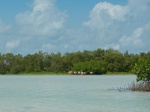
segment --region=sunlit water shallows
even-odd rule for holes
[[[0,76],[0,112],[150,112],[150,93],[146,92],[139,92],[123,91],[121,92],[114,88],[122,87],[126,87],[136,79],[136,77],[132,75],[122,76],[115,75],[111,76],[72,76],[58,76],[54,75],[50,76],[19,76]]]

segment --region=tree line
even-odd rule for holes
[[[12,53],[0,54],[0,74],[19,74],[23,73],[44,72],[53,72],[58,73],[62,72],[75,71],[85,71],[88,73],[92,71],[95,74],[105,74],[108,72],[131,72],[134,68],[136,61],[137,63],[139,59],[145,55],[146,55],[150,54],[150,52],[146,53],[134,54],[129,54],[128,51],[122,53],[117,50],[110,49],[106,50],[100,48],[92,51],[84,50],[85,51],[72,52],[70,53],[68,52],[62,55],[60,52],[56,53],[49,53],[40,51],[33,54],[28,54],[24,56],[20,55],[22,54],[17,54],[17,55]]]

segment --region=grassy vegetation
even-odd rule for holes
[[[134,82],[130,85],[129,85],[128,89],[132,91],[141,91],[150,92],[150,82],[144,82],[136,83]]]
[[[31,75],[29,74],[34,75],[65,75],[69,73],[65,72],[56,72],[58,73],[54,72],[32,72],[28,73],[21,73],[21,75]]]
[[[1,75],[70,75],[66,72],[56,72],[58,73],[54,72],[46,72],[42,71],[44,72],[24,72],[17,74],[8,73],[4,74],[0,74]]]
[[[133,91],[146,92],[150,92],[150,82],[132,82],[131,84],[126,87],[120,87],[116,89],[121,92],[128,91]]]
[[[126,72],[107,72],[106,75],[130,75],[134,73]]]
[[[71,75],[67,73],[69,72],[48,72],[44,71],[46,72],[43,71],[41,72],[24,72],[17,74],[20,75]],[[133,73],[127,72],[108,72],[105,74],[102,75],[130,75]],[[5,73],[8,75],[12,75],[12,73]],[[14,73],[14,75],[15,75],[15,74]]]

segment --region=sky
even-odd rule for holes
[[[109,48],[117,50],[121,52],[129,51],[131,53],[135,53],[146,52],[150,51],[150,0],[0,0],[0,53],[9,53],[26,55],[27,54],[32,54],[36,52],[41,51],[50,53],[55,52],[53,53],[61,52],[59,53],[73,52],[87,50],[95,50],[99,48],[104,49],[109,49]]]

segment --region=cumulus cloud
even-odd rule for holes
[[[92,10],[89,13],[89,20],[83,22],[80,28],[76,29],[71,28],[67,28],[66,24],[67,20],[67,14],[63,11],[59,10],[56,5],[55,0],[33,0],[32,6],[31,10],[25,11],[20,13],[16,15],[16,24],[13,26],[6,24],[0,20],[0,37],[1,41],[0,42],[1,46],[0,49],[5,49],[5,51],[18,53],[25,54],[37,52],[39,50],[46,52],[69,52],[81,50],[93,50],[98,48],[102,48],[106,49],[111,48],[123,51],[130,50],[128,51],[136,53],[144,51],[148,51],[150,47],[150,37],[149,39],[150,31],[150,0],[128,0],[127,5],[112,4],[108,2],[100,2],[94,6]]]
[[[90,13],[90,19],[89,21],[84,23],[84,25],[92,28],[95,27],[101,29],[109,27],[112,24],[110,23],[116,20],[117,21],[125,21],[125,15],[127,14],[128,10],[127,6],[114,5],[106,2],[101,2],[95,5],[95,6]]]
[[[126,6],[118,5],[114,5],[110,3],[105,2],[101,2],[95,5],[95,6],[90,13],[90,19],[87,21],[83,23],[83,25],[93,31],[99,39],[99,41],[104,40],[104,43],[100,45],[101,47],[106,48],[112,48],[120,50],[131,50],[131,52],[138,51],[138,49],[140,53],[140,51],[149,50],[149,44],[146,42],[148,41],[150,42],[149,36],[148,36],[150,33],[149,22],[150,24],[150,14],[149,16],[150,8],[150,1],[148,0],[142,0],[144,1],[138,0],[129,0],[127,5]]]
[[[66,15],[64,12],[60,12],[55,6],[55,0],[34,0],[33,7],[31,11],[27,11],[22,13],[20,13],[16,16],[16,20],[21,27],[21,32],[24,36],[24,34],[29,35],[34,37],[35,36],[53,36],[57,34],[58,32],[59,31],[64,28],[64,26]]]
[[[17,33],[15,39],[21,40],[20,41],[19,48],[16,50],[21,52],[18,52],[24,54],[37,52],[38,50],[49,51],[53,52],[55,48],[56,52],[57,51],[59,50],[56,45],[60,45],[61,44],[60,39],[61,39],[61,35],[65,35],[64,32],[65,28],[65,24],[67,16],[67,15],[64,11],[60,11],[55,5],[55,0],[34,0],[32,4],[32,9],[18,14],[16,16]]]
[[[149,34],[150,30],[150,23],[148,23],[148,24],[142,27],[135,29],[132,34],[128,36],[124,36],[121,38],[120,38],[119,42],[120,46],[124,48],[128,48],[132,49],[137,50],[147,51],[148,50],[150,46],[149,42],[150,42]]]
[[[119,41],[122,46],[126,46],[127,47],[129,45],[139,47],[137,46],[142,46],[143,44],[142,39],[139,38],[141,37],[143,33],[143,29],[141,28],[136,29],[129,37],[127,37],[123,36]]]
[[[16,16],[16,24],[15,22],[12,26],[6,24],[0,20],[0,44],[1,44],[0,48],[1,52],[5,53],[10,52],[24,54],[33,53],[38,51],[39,50],[48,51],[52,51],[53,53],[54,49],[56,52],[60,49],[56,47],[60,45],[61,45],[61,41],[62,39],[62,44],[65,43],[65,40],[61,38],[61,35],[65,35],[64,32],[65,28],[65,24],[67,16],[68,15],[64,12],[59,10],[55,5],[55,0],[34,0],[31,4],[31,10],[26,10],[28,11],[18,13]]]

